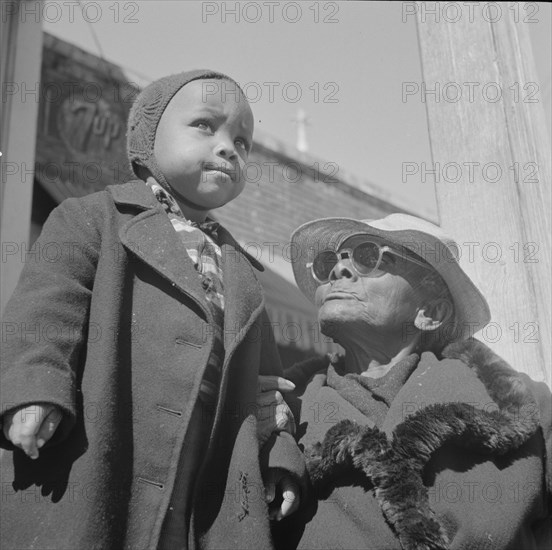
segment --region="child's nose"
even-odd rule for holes
[[[233,160],[237,158],[237,154],[236,150],[232,141],[224,139],[219,142],[215,149],[216,155],[226,159]]]

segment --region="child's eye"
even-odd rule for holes
[[[246,140],[242,138],[239,138],[235,140],[235,144],[247,151],[249,151],[249,144]]]
[[[199,120],[194,123],[194,124],[198,129],[203,130],[211,130],[212,128],[209,122],[208,122],[204,120]]]

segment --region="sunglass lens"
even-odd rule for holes
[[[329,278],[331,272],[337,262],[337,257],[335,253],[331,251],[326,251],[317,255],[314,260],[312,268],[314,274],[318,280],[322,282],[326,282]]]
[[[355,267],[359,272],[361,274],[365,275],[371,273],[376,266],[379,258],[379,248],[377,244],[371,242],[368,242],[357,245],[353,251],[353,259]]]

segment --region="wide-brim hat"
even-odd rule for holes
[[[312,303],[319,283],[312,277],[310,266],[317,254],[326,250],[336,251],[345,239],[359,234],[377,237],[392,245],[403,247],[416,255],[433,267],[446,283],[454,302],[456,327],[452,340],[461,340],[471,336],[489,323],[491,317],[487,301],[459,264],[459,245],[439,227],[425,220],[410,215],[397,213],[378,220],[359,220],[348,218],[324,218],[305,223],[293,232],[291,239],[291,260],[297,286]]]

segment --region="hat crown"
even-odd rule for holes
[[[458,262],[460,255],[459,247],[455,240],[445,233],[439,226],[420,218],[406,214],[398,213],[392,214],[378,220],[362,220],[362,222],[376,229],[392,232],[416,231],[431,236],[447,248],[452,258]]]

